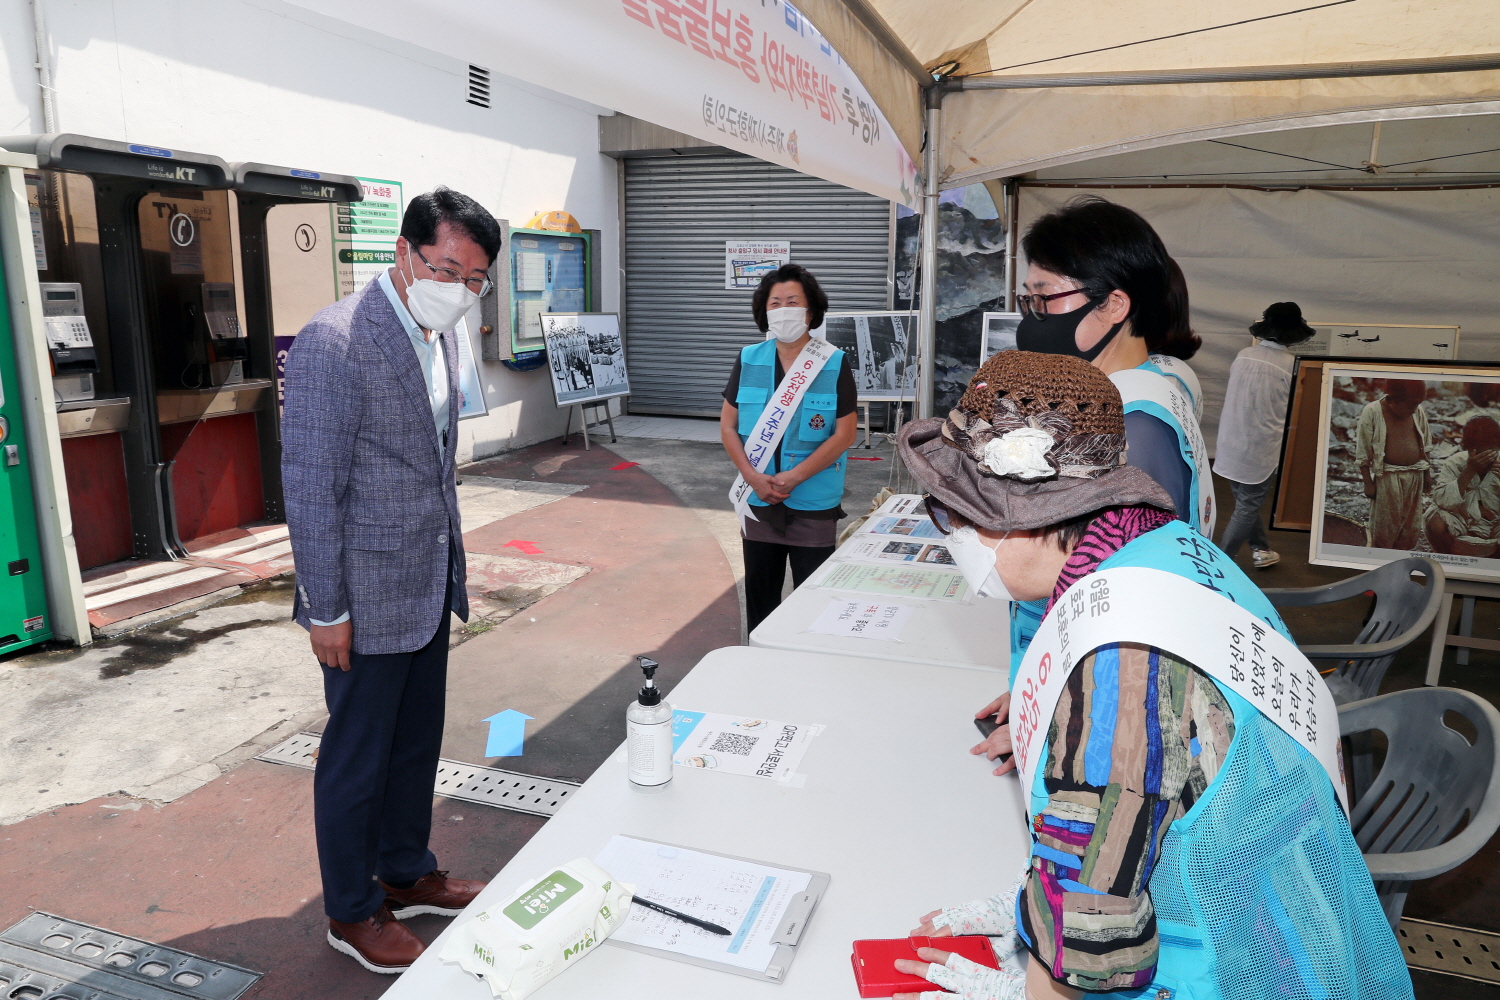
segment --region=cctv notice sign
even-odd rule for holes
[[[335,203],[330,206],[339,298],[354,294],[395,263],[395,246],[404,209],[401,182],[360,177],[365,199],[356,203]]]

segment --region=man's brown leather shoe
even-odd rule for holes
[[[458,915],[486,886],[486,882],[448,878],[447,870],[435,870],[419,878],[415,885],[407,889],[397,889],[381,881],[386,891],[386,905],[397,919],[424,914],[451,916]]]
[[[359,923],[348,923],[331,919],[327,940],[334,949],[350,956],[371,973],[396,974],[410,967],[426,948],[423,942],[396,920],[388,907],[383,904],[373,916]]]

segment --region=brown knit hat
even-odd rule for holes
[[[1045,527],[1113,505],[1147,504],[1174,511],[1169,494],[1142,470],[1125,464],[1126,441],[1123,406],[1117,389],[1106,375],[1083,360],[1063,355],[1003,350],[990,358],[979,370],[948,419],[933,418],[906,423],[897,439],[901,455],[914,476],[936,497],[977,526],[992,530],[1021,530]]]

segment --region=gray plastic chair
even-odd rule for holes
[[[1344,706],[1339,711],[1341,736],[1368,736],[1373,729],[1384,733],[1389,744],[1382,767],[1365,789],[1355,788],[1349,821],[1393,930],[1398,927],[1411,882],[1450,871],[1478,852],[1500,828],[1500,772],[1496,758],[1497,737],[1500,733],[1500,713],[1486,700],[1456,688],[1424,687],[1396,692]],[[1455,712],[1467,719],[1477,732],[1474,744],[1444,722],[1446,712]]]
[[[1333,603],[1373,592],[1376,601],[1368,619],[1352,643],[1345,645],[1298,645],[1302,653],[1326,671],[1329,660],[1335,664],[1333,672],[1325,677],[1338,705],[1374,697],[1395,655],[1421,635],[1435,619],[1443,597],[1445,577],[1441,564],[1423,557],[1405,557],[1365,573],[1329,585],[1307,588],[1270,588],[1263,592],[1276,607],[1304,607]],[[1425,586],[1410,579],[1414,571],[1425,576]]]

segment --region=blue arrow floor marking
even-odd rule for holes
[[[483,720],[490,724],[486,745],[485,756],[489,758],[519,756],[523,753],[525,723],[533,718],[515,710],[507,709]]]

